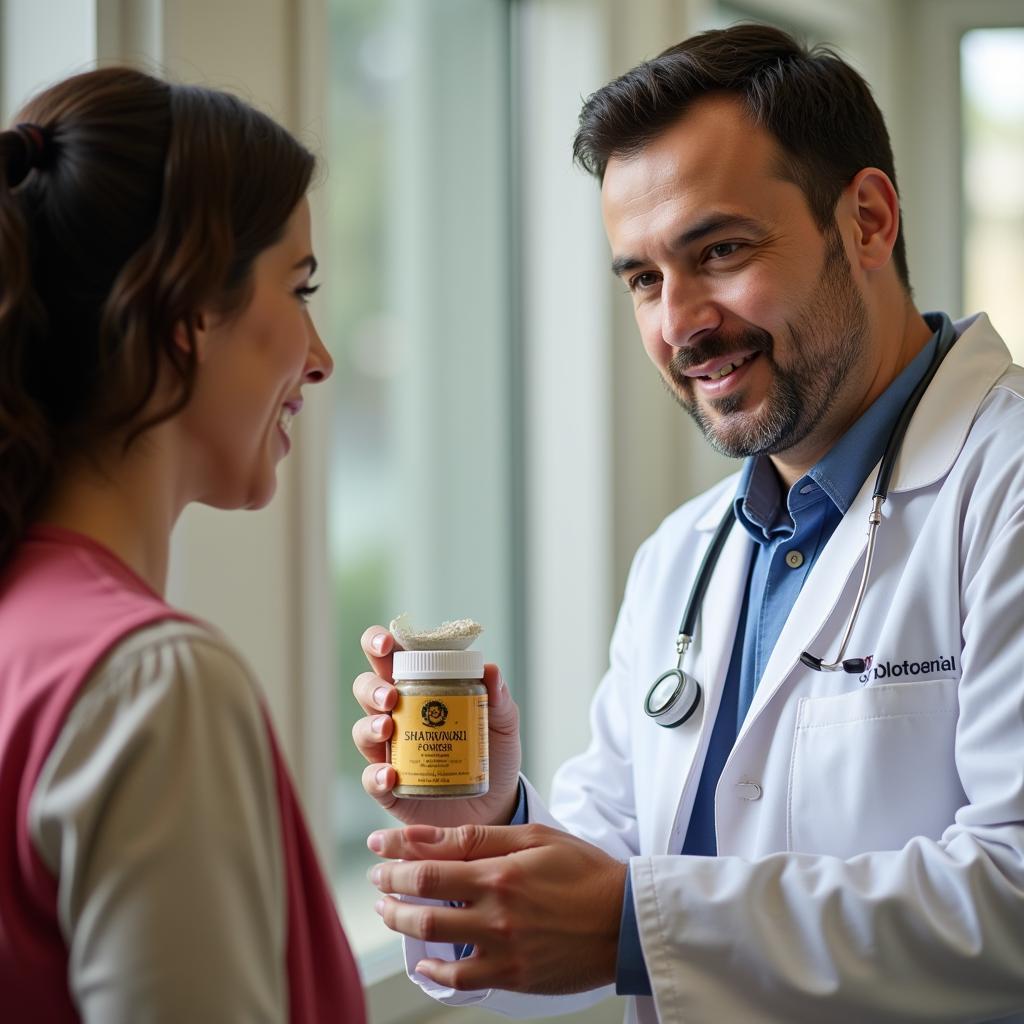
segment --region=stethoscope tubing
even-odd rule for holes
[[[893,473],[908,427],[924,394],[930,385],[944,357],[941,345],[937,344],[935,353],[925,373],[912,392],[900,414],[887,442],[876,478],[868,520],[868,538],[864,565],[858,591],[834,662],[826,662],[803,650],[799,659],[806,666],[818,671],[844,671],[854,674],[861,674],[866,670],[868,658],[843,659],[865,597],[875,551],[878,529],[882,520],[882,507],[887,499]]]
[[[736,520],[734,503],[730,501],[703,558],[683,614],[676,640],[678,659],[677,668],[663,673],[648,690],[644,703],[644,712],[664,727],[674,728],[688,720],[701,701],[702,688],[695,678],[682,669],[685,654],[692,642],[696,623],[706,591],[726,540]],[[887,499],[893,473],[907,429],[920,401],[933,379],[945,355],[941,342],[937,342],[936,351],[925,373],[914,389],[897,419],[886,445],[875,481],[868,521],[867,548],[859,586],[835,661],[827,662],[805,650],[800,655],[801,664],[816,671],[862,673],[869,662],[867,658],[843,659],[864,601],[876,547],[878,529],[882,520],[882,507]],[[652,701],[659,686],[670,676],[678,676],[679,684],[671,701],[663,706],[653,707]],[[674,702],[684,694],[688,695],[686,708],[677,708]]]

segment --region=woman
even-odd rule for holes
[[[364,1021],[358,976],[255,682],[240,656],[211,628],[170,607],[163,598],[170,532],[184,507],[193,500],[220,508],[257,508],[269,502],[305,385],[325,380],[333,366],[305,308],[314,272],[307,193],[315,158],[276,123],[228,94],[169,84],[128,69],[112,68],[75,76],[36,96],[0,136],[0,1016],[6,1021]]]

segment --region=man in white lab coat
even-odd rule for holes
[[[627,1016],[645,1022],[1024,1020],[1024,375],[984,315],[959,324],[915,309],[909,287],[891,150],[881,115],[861,77],[831,53],[808,53],[776,29],[747,26],[696,36],[596,92],[583,107],[576,159],[599,179],[614,271],[631,290],[642,343],[672,392],[718,449],[745,460],[741,472],[672,513],[636,555],[611,645],[610,667],[593,702],[591,747],[560,769],[549,809],[519,772],[518,715],[495,667],[489,667],[492,780],[487,798],[438,804],[395,801],[383,746],[390,732],[392,636],[375,626],[363,638],[373,669],[353,689],[367,713],[353,733],[368,762],[364,788],[410,828],[374,833],[369,844],[385,858],[374,872],[384,922],[404,935],[412,977],[438,999],[525,1017],[579,1009],[616,990],[631,997]],[[703,687],[695,712],[677,727],[664,727],[643,708],[650,683],[675,663],[680,611],[719,522],[729,528],[682,665]],[[852,671],[820,671],[820,662],[837,661],[864,569],[876,467],[914,390],[926,387],[895,460],[865,593],[842,657]]]

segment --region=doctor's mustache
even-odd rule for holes
[[[693,381],[684,374],[687,369],[738,351],[749,351],[763,353],[770,357],[773,350],[773,337],[767,332],[758,328],[749,328],[735,335],[730,335],[720,331],[703,338],[698,345],[679,348],[672,356],[667,366],[667,371],[673,382],[679,388],[689,388]]]

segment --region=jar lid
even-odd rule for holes
[[[393,676],[395,680],[468,679],[478,680],[483,678],[484,670],[484,660],[482,652],[474,650],[448,651],[425,650],[423,651],[396,651],[393,657]]]

